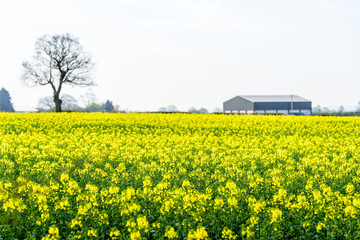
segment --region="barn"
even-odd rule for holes
[[[255,113],[260,114],[275,113],[289,115],[287,114],[306,115],[312,115],[312,105],[311,101],[296,95],[240,95],[242,96],[237,96],[223,103],[223,109],[224,113],[250,114]]]

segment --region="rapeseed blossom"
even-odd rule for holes
[[[169,227],[167,231],[166,229],[165,236],[166,237],[169,239],[173,239],[178,237],[178,235],[174,229],[175,228],[171,227],[170,228]]]
[[[343,118],[333,117],[204,115],[186,114],[91,114],[79,113],[47,114],[16,114],[0,113],[0,238],[7,239],[229,239],[311,239],[315,237],[331,239],[353,239],[357,237],[360,224],[360,137],[360,119],[355,117]]]
[[[225,239],[231,239],[229,240],[235,239],[238,237],[236,236],[238,235],[234,234],[234,232],[226,227],[225,227],[222,232],[222,238]]]
[[[98,236],[97,231],[96,229],[89,229],[87,233],[87,236],[93,237],[97,237]]]
[[[200,227],[195,230],[190,231],[188,235],[188,239],[190,240],[194,239],[196,240],[207,239],[208,235],[208,234],[205,229],[205,227]]]

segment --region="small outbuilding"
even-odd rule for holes
[[[312,105],[311,101],[296,95],[240,95],[242,96],[237,96],[223,103],[223,109],[224,113],[249,114],[255,113],[259,114],[274,113],[281,114],[312,115]]]

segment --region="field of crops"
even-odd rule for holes
[[[77,113],[51,114],[12,114],[0,113],[0,239],[190,239],[312,239],[354,239],[360,235],[360,118],[275,116],[247,116],[168,114],[81,114]]]

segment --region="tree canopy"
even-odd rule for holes
[[[14,109],[11,102],[11,98],[9,93],[5,88],[1,88],[0,93],[0,111],[7,112],[14,112]]]
[[[50,85],[53,92],[53,100],[55,104],[55,112],[61,112],[61,107],[62,101],[60,98],[60,94],[64,84],[75,86],[88,86],[95,85],[91,78],[91,74],[94,64],[89,53],[83,51],[83,47],[79,43],[78,39],[68,34],[60,35],[45,35],[37,40],[35,46],[35,56],[33,56],[32,61],[24,61],[23,64],[24,71],[22,78],[25,83],[30,86],[39,86]]]
[[[104,110],[107,112],[113,112],[115,109],[112,102],[113,101],[107,100],[104,105]]]

